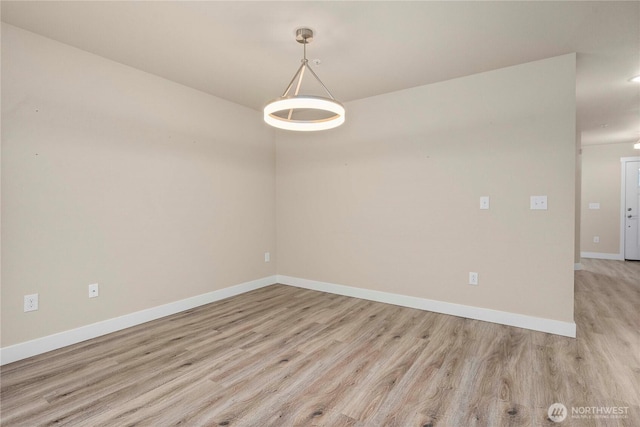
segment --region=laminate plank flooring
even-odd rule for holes
[[[2,426],[240,426],[424,426],[640,426],[640,263],[584,259],[584,270],[575,273],[575,319],[579,333],[576,339],[280,285],[274,285],[8,365],[0,369],[0,422]],[[627,407],[627,418],[568,418],[558,425],[547,418],[547,408],[556,401],[570,407]]]

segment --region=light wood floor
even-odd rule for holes
[[[523,426],[640,426],[640,263],[584,260],[585,270],[576,273],[576,311],[577,340],[515,328],[279,285],[275,285],[6,366],[1,369],[1,422],[3,426],[67,425],[95,426],[168,425],[205,426]],[[628,419],[567,419],[559,425],[548,420],[547,407],[556,401],[568,406],[628,406]]]

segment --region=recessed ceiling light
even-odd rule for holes
[[[630,81],[638,83],[640,83],[640,75],[636,75],[638,76],[632,77]]]

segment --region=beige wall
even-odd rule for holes
[[[275,252],[275,160],[273,131],[262,124],[260,113],[4,24],[2,28],[2,347],[275,274],[275,262],[264,264],[264,251]],[[23,295],[38,292],[41,306],[37,312],[22,313]],[[87,296],[87,284],[100,283],[100,297],[90,300]]]
[[[573,322],[574,182],[575,55],[569,55],[348,103],[348,122],[337,130],[310,134],[277,132],[277,157],[273,131],[263,125],[259,113],[4,24],[2,34],[2,347],[44,336],[275,274],[280,274]],[[40,310],[23,314],[22,295],[36,292],[40,294]],[[529,195],[546,194],[549,198],[549,211],[529,211]],[[100,298],[87,299],[87,284],[100,283]],[[480,287],[466,286],[469,271],[480,272]],[[491,210],[479,211],[478,198],[491,195]],[[263,252],[272,252],[272,263],[263,263]],[[276,255],[276,208],[278,234]]]
[[[277,132],[277,239],[278,274],[565,321],[573,322],[573,285],[575,202],[575,55],[571,54],[348,103],[346,125],[331,131],[309,134]],[[534,211],[529,209],[530,195],[548,195],[549,211]],[[491,210],[479,211],[479,196],[491,196]],[[469,271],[479,272],[480,286],[467,285]]]
[[[613,144],[584,146],[582,150],[582,186],[581,209],[581,251],[591,253],[620,255],[620,215],[621,193],[621,157],[629,157],[640,156],[640,150],[633,150],[633,143],[624,143],[620,144]],[[589,203],[600,203],[600,210],[589,209]],[[599,236],[599,243],[593,243],[594,236]]]

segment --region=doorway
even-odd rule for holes
[[[633,260],[640,261],[640,158],[622,158],[622,182],[621,205],[622,211],[621,226],[622,230],[621,241],[622,251],[625,260]]]

